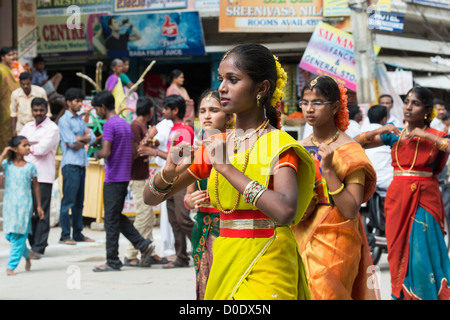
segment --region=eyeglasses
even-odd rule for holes
[[[304,100],[300,101],[298,102],[300,103],[298,103],[300,107],[305,108],[311,105],[314,108],[319,108],[327,104],[331,104],[333,102],[328,101],[322,102],[324,101],[313,101],[311,102]]]

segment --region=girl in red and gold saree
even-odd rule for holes
[[[192,253],[196,274],[196,295],[198,300],[203,300],[208,279],[212,263],[212,247],[215,239],[219,236],[220,228],[220,211],[211,206],[207,189],[208,179],[198,180],[189,186],[186,193],[184,201],[186,208],[192,210],[196,209],[197,212],[194,218],[194,224],[191,237]],[[199,110],[198,116],[201,126],[202,138],[206,138],[216,134],[225,133],[228,128],[234,128],[234,115],[229,113],[225,113],[220,103],[220,98],[218,90],[205,90],[200,97]]]
[[[316,300],[379,299],[378,283],[375,275],[371,271],[372,262],[366,236],[359,213],[360,205],[370,198],[376,188],[376,174],[362,147],[343,132],[349,125],[346,89],[327,76],[321,76],[309,81],[303,89],[300,103],[306,120],[313,128],[313,133],[300,143],[305,146],[317,146],[320,159],[320,170],[316,172],[316,200],[312,201],[301,222],[292,227],[305,265],[312,299]]]
[[[387,191],[385,203],[386,225],[386,233],[391,280],[392,299],[419,299],[434,300],[439,299],[448,300],[450,296],[449,280],[450,276],[450,263],[443,236],[444,228],[444,208],[437,177],[446,164],[450,147],[447,133],[430,128],[430,122],[435,115],[432,92],[428,88],[414,87],[408,93],[404,101],[403,112],[407,125],[401,130],[390,123],[376,130],[361,134],[356,140],[366,148],[387,145],[391,146],[392,164],[394,171],[394,178]]]
[[[277,108],[284,95],[286,74],[277,60],[266,47],[256,44],[244,44],[236,47],[225,54],[219,66],[218,73],[220,99],[224,112],[236,114],[236,130],[201,140],[192,164],[188,160],[194,155],[189,146],[179,145],[172,147],[166,164],[162,171],[154,176],[144,190],[145,201],[149,204],[156,204],[195,181],[208,178],[208,193],[212,206],[220,211],[220,234],[213,244],[213,260],[204,299],[230,299],[260,300],[279,299],[310,299],[304,268],[293,233],[289,226],[298,223],[312,198],[314,181],[314,163],[306,150],[286,132],[278,130],[279,120]]]

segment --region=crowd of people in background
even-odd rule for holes
[[[297,141],[282,129],[278,108],[283,97],[286,74],[275,56],[265,47],[255,43],[236,46],[224,55],[218,70],[219,89],[205,89],[198,101],[197,116],[202,126],[194,130],[195,105],[184,86],[184,72],[175,68],[168,79],[166,96],[162,102],[164,120],[154,123],[155,102],[145,95],[136,99],[135,116],[131,123],[119,115],[125,97],[134,84],[127,75],[129,59],[114,59],[103,91],[96,93],[90,102],[98,118],[103,120],[102,146],[93,156],[104,161],[103,201],[106,238],[106,262],[93,268],[94,272],[120,271],[123,266],[144,268],[159,263],[166,269],[190,267],[191,258],[195,267],[197,299],[379,299],[379,292],[366,284],[374,276],[366,272],[372,263],[366,235],[359,214],[361,205],[369,200],[377,188],[386,191],[386,232],[393,299],[449,299],[450,263],[443,237],[443,220],[450,211],[450,192],[447,161],[450,150],[450,106],[439,100],[426,88],[414,87],[406,95],[403,108],[404,122],[393,116],[393,97],[384,93],[364,117],[359,105],[348,106],[347,90],[328,76],[313,77],[302,88],[299,105],[306,119],[303,137]],[[26,259],[26,271],[31,269],[31,261],[45,256],[50,230],[50,208],[58,147],[61,151],[62,196],[59,217],[61,232],[59,243],[66,245],[96,241],[83,234],[83,210],[88,156],[86,151],[98,138],[79,114],[86,94],[79,88],[69,88],[63,96],[57,91],[63,78],[59,72],[49,78],[42,57],[34,58],[34,71],[26,72],[17,61],[17,50],[3,47],[0,52],[0,157],[5,185],[3,214],[5,235],[11,246],[6,274],[13,275],[22,256]],[[161,204],[161,255],[156,254],[153,233],[155,215],[152,206]],[[134,223],[122,213],[129,187],[136,209]],[[130,243],[122,260],[119,256],[119,237],[122,233]],[[149,158],[160,166],[160,170],[150,176]],[[166,249],[173,241],[174,259],[167,259]]]

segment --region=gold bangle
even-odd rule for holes
[[[447,148],[449,141],[448,139],[443,138],[442,137],[441,142],[439,146],[439,150],[445,152]]]
[[[342,192],[345,186],[343,182],[340,187],[337,190],[333,191],[328,191],[328,194],[331,195],[336,195]]]
[[[178,180],[179,176],[177,176],[173,182],[168,182],[163,176],[163,174],[164,166],[160,172],[160,176],[164,183],[169,184],[167,185],[172,185]]]

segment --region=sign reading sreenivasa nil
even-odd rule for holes
[[[312,32],[317,24],[321,21],[322,15],[322,0],[224,0],[220,2],[219,28],[219,32],[274,32]]]

